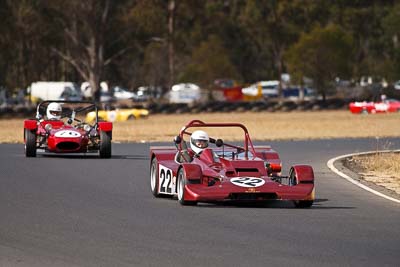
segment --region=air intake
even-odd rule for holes
[[[72,150],[70,151],[76,150],[80,147],[79,143],[73,142],[61,142],[57,144],[57,148],[61,150]]]
[[[229,195],[229,199],[231,200],[240,201],[254,201],[273,200],[277,200],[278,198],[276,194],[274,193],[232,193]]]

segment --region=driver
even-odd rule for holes
[[[204,149],[208,147],[209,139],[209,138],[208,134],[204,131],[200,130],[197,130],[193,132],[190,138],[190,145],[193,152],[199,155]]]
[[[46,115],[48,120],[60,120],[61,118],[62,108],[60,104],[55,102],[51,102],[47,107]]]

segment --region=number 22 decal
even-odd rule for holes
[[[265,183],[264,179],[259,178],[255,177],[239,177],[237,178],[232,178],[230,181],[234,184],[241,187],[257,187],[261,186]]]
[[[172,189],[173,180],[172,177],[172,170],[169,169],[161,165],[159,165],[159,177],[160,185],[159,192],[162,193],[173,194]]]

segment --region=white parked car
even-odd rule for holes
[[[398,81],[394,83],[394,87],[396,90],[400,90],[400,80],[398,80]]]
[[[117,86],[113,88],[113,91],[115,99],[119,100],[130,99],[134,99],[136,96],[136,94],[132,92],[126,90],[118,86]]]
[[[276,80],[272,80],[270,81],[260,81],[256,83],[242,89],[242,93],[246,96],[248,96],[260,98],[265,97],[263,98],[278,97],[279,83],[280,82]]]
[[[168,94],[168,98],[170,103],[192,103],[201,99],[201,92],[200,87],[192,83],[183,83],[179,84],[173,85],[171,89]]]
[[[80,90],[75,83],[71,82],[57,81],[39,81],[31,84],[28,90],[29,94],[30,92],[31,100],[34,102],[39,99],[44,100],[59,100],[82,101],[82,95]]]

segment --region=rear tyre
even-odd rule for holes
[[[35,131],[32,131],[28,129],[25,129],[25,153],[26,157],[36,157],[36,135]]]
[[[130,120],[134,120],[137,118],[135,116],[131,114],[132,115],[129,115],[127,119]]]
[[[187,179],[186,181],[186,178],[185,173],[183,168],[181,168],[178,173],[177,184],[177,190],[178,200],[181,205],[195,205],[198,203],[195,201],[187,201],[184,196],[186,191],[185,187]]]
[[[100,131],[100,148],[99,150],[100,158],[110,158],[111,156],[111,132]]]
[[[159,188],[158,169],[158,162],[156,158],[154,157],[151,162],[150,171],[150,184],[152,193],[155,197],[159,197],[160,196],[159,192]]]

